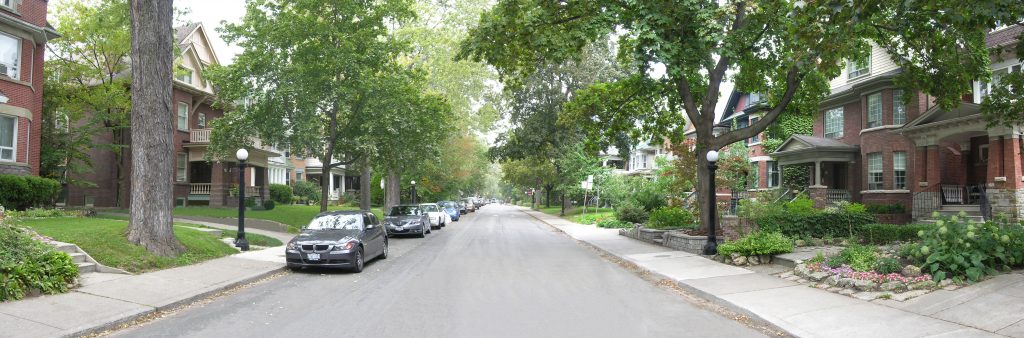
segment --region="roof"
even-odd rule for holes
[[[1024,31],[1024,26],[1018,25],[1010,26],[1010,27],[991,32],[986,36],[985,40],[987,48],[992,48],[1010,45],[1016,43],[1018,38]]]
[[[188,36],[200,26],[200,23],[190,23],[183,26],[175,27],[176,43],[181,44],[188,38]]]
[[[939,106],[932,107],[900,129],[904,133],[934,127],[946,124],[954,124],[963,121],[982,118],[980,112],[981,105],[967,102],[963,102],[953,109],[943,109]]]
[[[804,135],[793,135],[779,146],[778,150],[770,155],[778,160],[779,164],[786,165],[791,164],[806,163],[818,161],[823,162],[852,162],[859,151],[859,146],[847,144],[834,139]]]

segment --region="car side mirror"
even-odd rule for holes
[[[371,229],[375,228],[375,225],[371,223],[366,225],[366,229]]]

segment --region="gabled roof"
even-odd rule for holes
[[[845,150],[855,150],[859,148],[856,146],[847,144],[834,139],[804,135],[793,135],[788,139],[778,148],[777,152],[810,148]]]
[[[779,164],[785,165],[803,163],[808,163],[817,161],[824,162],[853,162],[857,153],[859,153],[859,147],[855,145],[850,145],[834,139],[804,135],[792,135],[777,149],[779,150],[769,155],[777,160]]]
[[[899,130],[902,132],[912,131],[948,123],[954,123],[960,121],[981,118],[980,113],[980,105],[972,103],[963,102],[955,108],[947,110],[942,109],[938,106],[934,106]]]
[[[986,35],[986,47],[991,48],[1007,46],[1017,43],[1017,39],[1024,31],[1024,27],[1018,24],[992,32]]]

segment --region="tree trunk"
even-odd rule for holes
[[[546,207],[550,208],[551,204],[551,197],[552,191],[553,189],[549,186],[545,188],[546,192]]]
[[[717,208],[716,198],[712,199],[709,192],[710,186],[709,187],[710,172],[708,168],[708,162],[706,158],[707,147],[698,147],[697,152],[697,163],[696,167],[697,175],[697,184],[695,185],[702,229],[708,230],[712,213],[717,215],[717,210],[714,212],[708,212],[712,207]]]
[[[385,186],[385,195],[384,210],[387,211],[392,207],[401,203],[401,196],[400,185],[401,175],[394,170],[388,170]]]
[[[360,184],[360,210],[371,210],[371,179],[371,170],[368,157],[364,157],[361,171]]]
[[[131,200],[130,223],[127,236],[129,241],[161,256],[175,256],[185,250],[176,239],[173,232],[173,203],[172,180],[174,157],[172,115],[173,41],[172,23],[173,13],[172,0],[131,0],[132,54],[132,84],[131,139],[132,143]]]
[[[330,186],[330,178],[332,174],[331,169],[332,168],[329,164],[333,155],[331,150],[328,150],[326,154],[326,159],[321,159],[322,167],[320,178],[321,193],[320,208],[320,212],[326,212],[329,203],[330,191],[333,187]],[[332,148],[333,144],[327,147]]]
[[[561,197],[561,205],[560,216],[564,216],[566,215],[566,211],[570,208],[569,203],[571,198],[567,198],[564,191],[560,193]]]

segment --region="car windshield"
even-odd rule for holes
[[[394,206],[390,211],[389,216],[396,216],[415,215],[419,215],[419,207],[415,206]]]
[[[442,205],[446,208],[452,208],[456,206],[454,202],[450,202],[450,201],[448,202],[441,202],[441,206]]]
[[[429,204],[427,205],[423,205],[422,208],[427,212],[437,212],[438,210],[437,206],[433,204]]]
[[[303,229],[316,230],[362,230],[362,215],[354,214],[340,214],[338,215],[327,215],[315,218]]]

